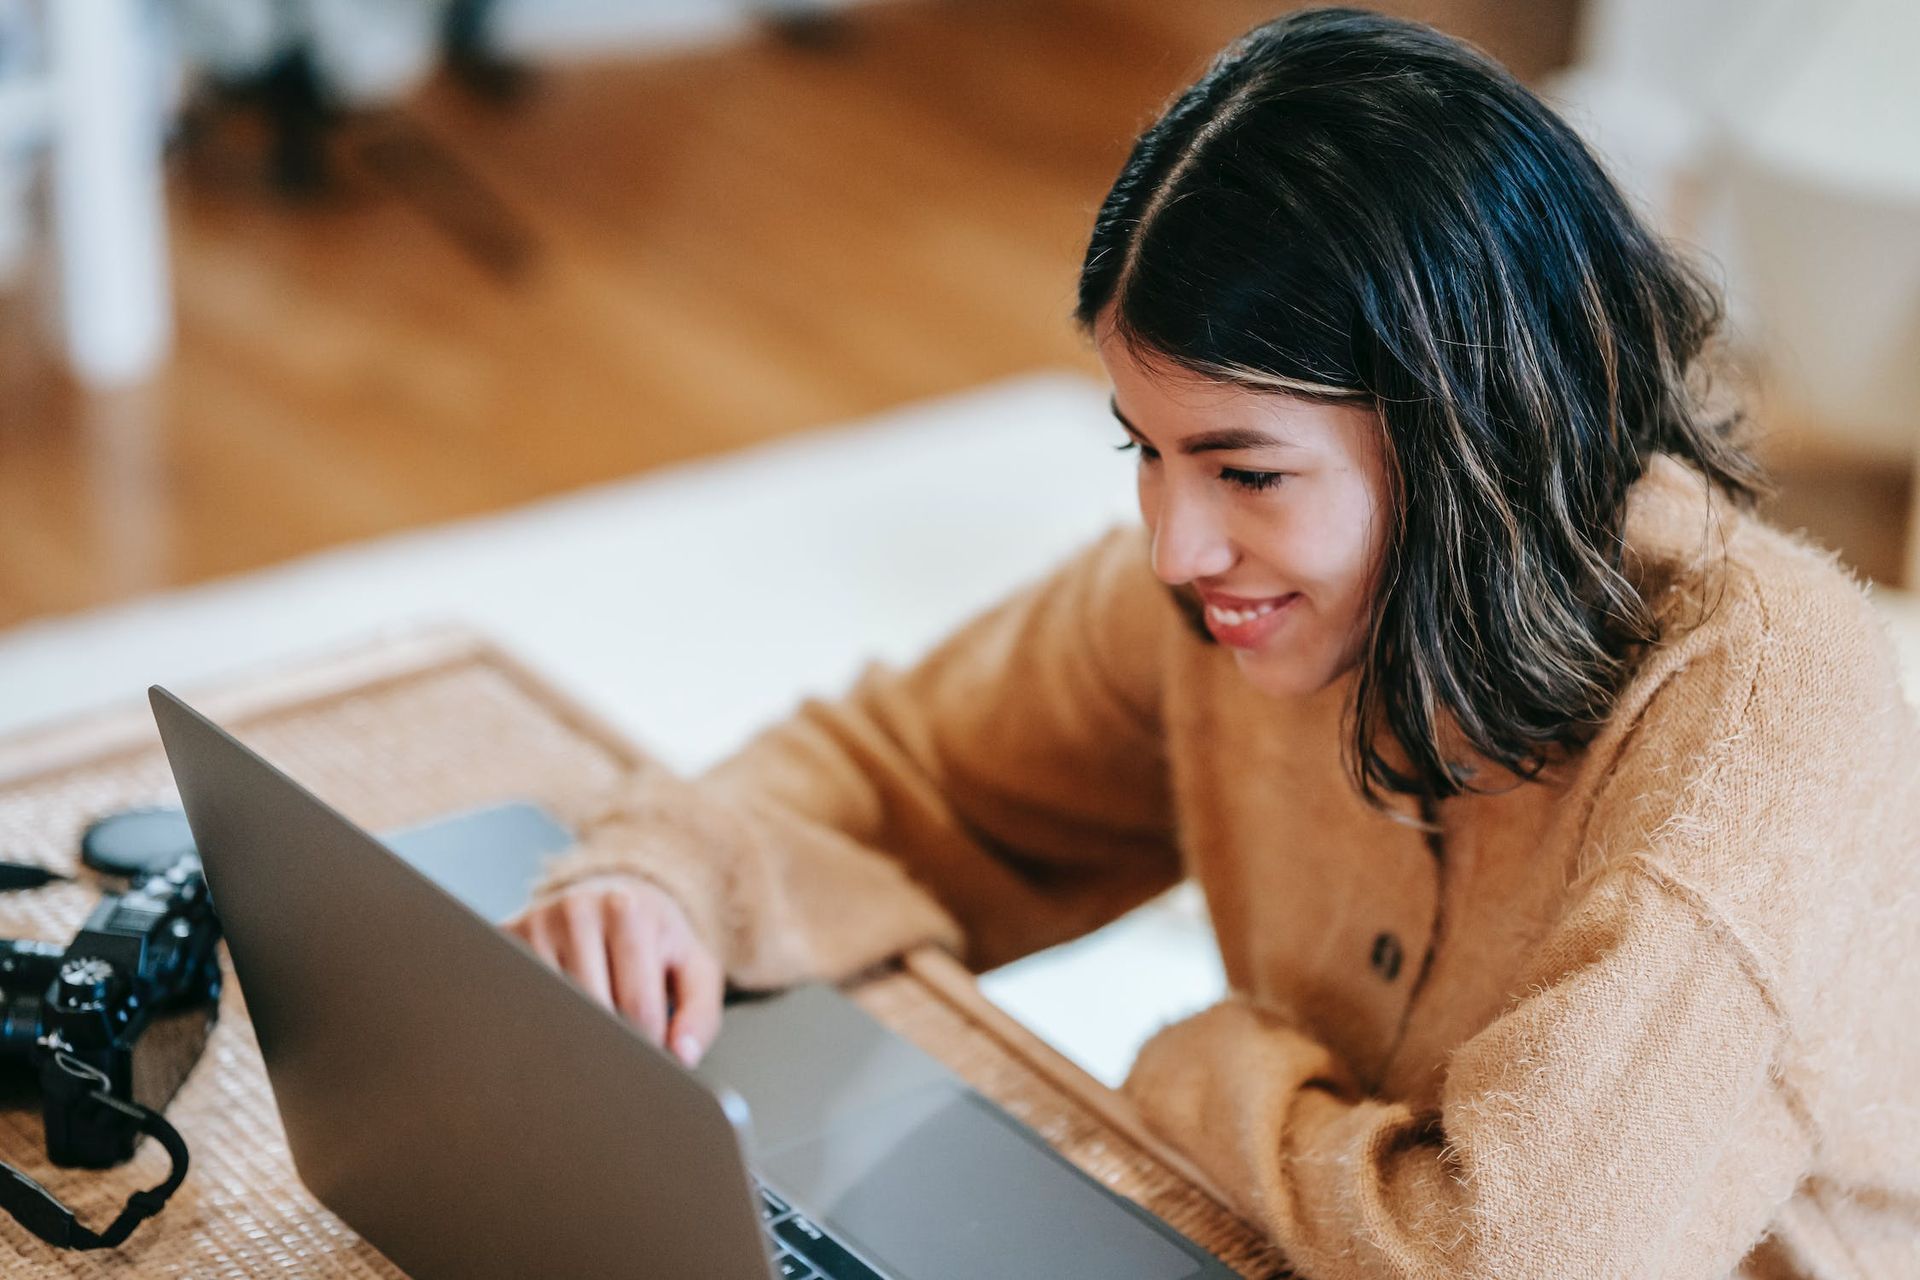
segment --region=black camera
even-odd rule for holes
[[[86,1079],[113,1098],[161,1112],[198,1059],[217,1014],[221,979],[217,948],[220,933],[197,854],[188,853],[162,871],[136,876],[127,892],[105,896],[69,945],[0,940],[0,1056],[25,1060],[39,1075],[49,1159],[61,1166],[107,1168],[130,1159],[141,1130],[129,1112],[95,1101]]]

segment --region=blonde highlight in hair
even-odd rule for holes
[[[1345,387],[1277,374],[1243,366],[1217,365],[1200,370],[1204,375],[1255,391],[1282,393],[1312,400],[1345,401],[1369,398],[1364,388]]]

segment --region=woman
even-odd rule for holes
[[[1147,1044],[1126,1086],[1149,1122],[1189,1152],[1310,1276],[1920,1276],[1920,1018],[1902,964],[1914,961],[1920,738],[1862,594],[1828,559],[1754,519],[1755,465],[1699,394],[1702,357],[1719,319],[1713,295],[1641,227],[1573,134],[1496,65],[1428,29],[1354,11],[1316,11],[1262,26],[1229,50],[1139,141],[1099,215],[1083,270],[1078,314],[1109,373],[1126,448],[1138,449],[1142,531],[1117,531],[902,672],[873,668],[843,700],[810,703],[699,781],[645,778],[513,927],[541,953],[692,1062],[717,1029],[722,975],[748,988],[844,974],[931,939],[983,969],[1090,930],[1190,874],[1204,887],[1233,995]]]

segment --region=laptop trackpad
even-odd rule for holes
[[[975,1094],[946,1085],[936,1085],[888,1100],[816,1137],[759,1154],[758,1165],[768,1184],[793,1196],[902,1280],[1057,1280],[1065,1276],[1098,1276],[1106,1280],[1180,1280],[1200,1273],[1200,1263],[1156,1229],[1155,1223],[1065,1166],[1065,1162]]]

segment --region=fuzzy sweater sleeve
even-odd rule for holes
[[[1302,1273],[1317,1280],[1396,1278],[1722,1277],[1756,1243],[1806,1167],[1810,1141],[1777,1074],[1783,1045],[1782,1026],[1766,992],[1709,920],[1643,870],[1625,870],[1595,887],[1546,948],[1532,993],[1455,1053],[1437,1109],[1365,1096],[1325,1046],[1242,1002],[1232,1000],[1162,1032],[1144,1049],[1126,1086],[1148,1121],[1188,1151],[1253,1221],[1264,1223]]]
[[[807,978],[844,976],[921,942],[940,942],[980,970],[1093,929],[1174,882],[1180,874],[1159,712],[1159,672],[1178,614],[1150,575],[1138,532],[1115,531],[1034,586],[973,621],[908,670],[871,666],[842,699],[810,701],[698,780],[649,769],[585,832],[580,849],[555,866],[544,892],[611,870],[650,879],[677,896],[739,987],[772,988]]]

